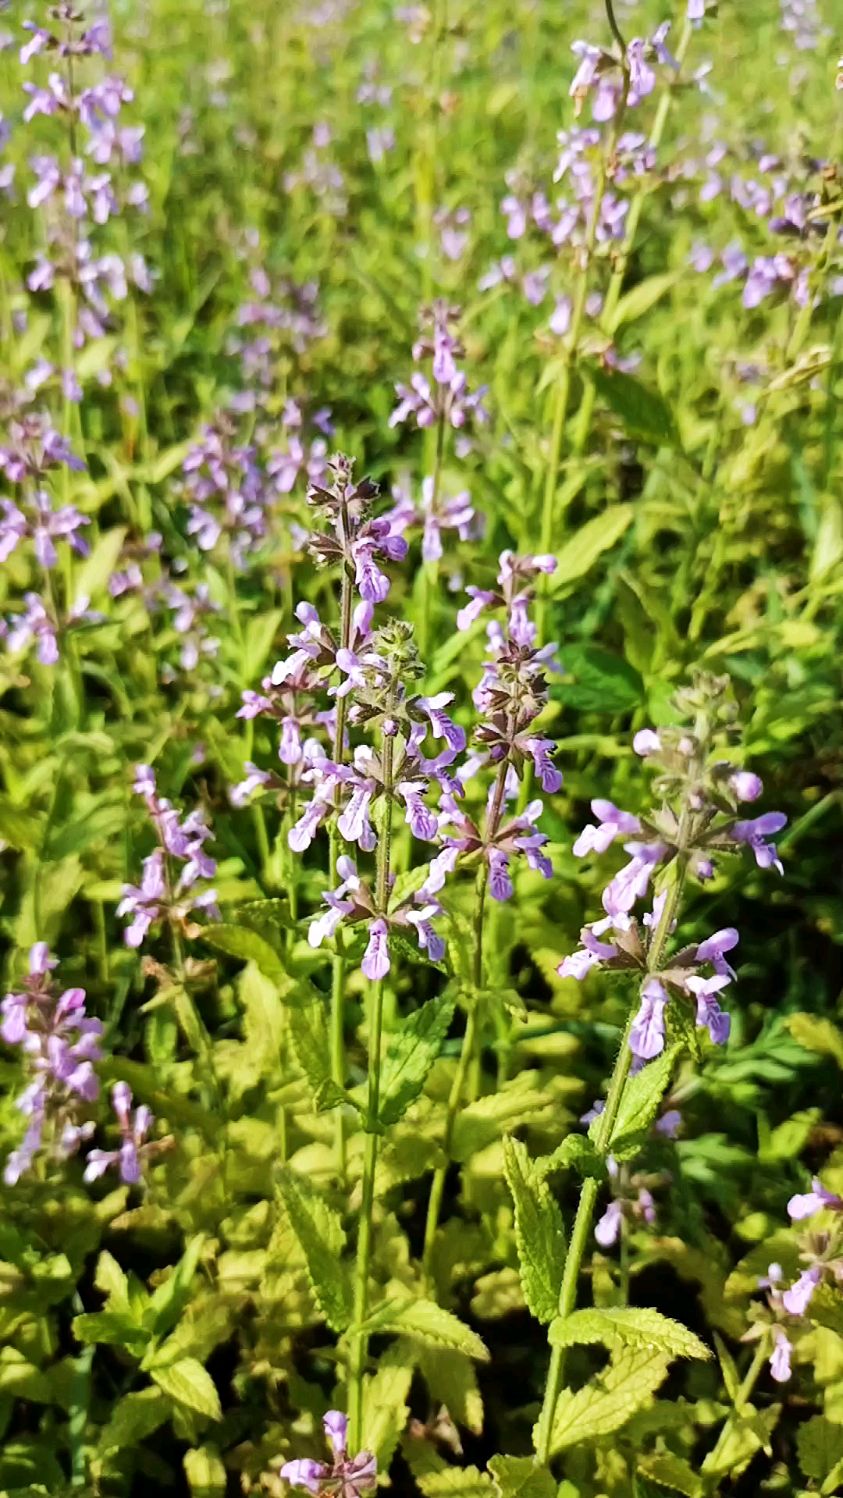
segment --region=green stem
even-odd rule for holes
[[[740,1420],[769,1355],[768,1337],[764,1336],[759,1343],[749,1367],[736,1395],[733,1408],[726,1420],[715,1445],[705,1458],[701,1468],[706,1487],[718,1477],[717,1468],[719,1460],[737,1421]]]
[[[576,1306],[577,1290],[582,1261],[588,1244],[599,1185],[595,1178],[590,1177],[583,1183],[565,1263],[559,1301],[558,1317],[564,1319],[571,1315]],[[594,1142],[597,1152],[605,1158],[608,1153],[632,1059],[629,1040],[637,1008],[631,1008],[610,1082],[604,1111],[600,1116]],[[648,973],[660,970],[664,950],[679,903],[687,871],[687,855],[682,851],[687,828],[687,813],[683,810],[678,837],[679,852],[674,867],[674,877],[648,952]],[[536,1435],[536,1452],[539,1463],[546,1465],[550,1459],[554,1416],[564,1377],[565,1349],[554,1345],[551,1354],[544,1398]]]
[[[419,649],[422,660],[426,665],[430,642],[430,620],[432,600],[436,590],[438,575],[438,564],[434,561],[422,563],[421,604],[419,615]],[[430,504],[431,513],[435,515],[438,503],[444,455],[445,429],[444,411],[439,414],[437,429]]]
[[[350,1449],[359,1450],[362,1441],[363,1383],[368,1347],[368,1335],[363,1328],[368,1312],[369,1276],[372,1250],[375,1185],[379,1145],[380,1077],[385,979],[378,979],[374,985],[369,1030],[368,1092],[365,1129],[366,1133],[362,1183],[362,1196],[355,1273],[348,1384],[348,1409],[350,1428]],[[378,843],[375,900],[378,916],[385,915],[388,908],[393,799],[394,738],[384,735],[382,752],[384,797],[383,819]]]
[[[476,1056],[479,1036],[479,992],[483,985],[483,945],[486,901],[489,881],[488,859],[483,855],[477,874],[475,891],[473,981],[476,992],[468,1015],[457,1067],[448,1100],[443,1139],[444,1162],[434,1173],[428,1205],[423,1244],[422,1271],[425,1282],[430,1280],[433,1251],[450,1160],[454,1129],[461,1105],[467,1076]],[[493,837],[497,831],[503,807],[509,760],[507,756],[500,764],[487,826],[487,839]]]

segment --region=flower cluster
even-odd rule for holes
[[[300,1458],[285,1463],[279,1471],[292,1487],[304,1489],[320,1498],[359,1498],[362,1494],[370,1492],[377,1486],[377,1465],[375,1455],[363,1450],[351,1459],[348,1454],[348,1418],[340,1411],[330,1411],[322,1418],[325,1435],[331,1449],[331,1462],[321,1462],[307,1458]]]
[[[649,38],[634,37],[627,45],[623,64],[615,54],[582,40],[574,41],[571,49],[579,61],[569,92],[574,101],[576,114],[580,113],[586,99],[590,97],[592,118],[601,123],[616,117],[622,108],[634,108],[653,91],[656,85],[655,64],[666,65],[678,72],[678,65],[665,44],[671,24],[664,21]]]
[[[214,424],[205,428],[201,440],[191,448],[183,464],[183,494],[188,507],[187,534],[196,538],[197,545],[204,552],[213,552],[224,538],[234,567],[240,569],[266,536],[264,481],[253,447],[236,443],[232,418],[222,414]]]
[[[802,1328],[808,1329],[811,1302],[823,1282],[838,1286],[843,1282],[843,1198],[827,1189],[819,1178],[815,1177],[808,1192],[795,1194],[788,1203],[788,1214],[792,1222],[801,1222],[828,1213],[821,1227],[812,1226],[802,1240],[800,1258],[805,1267],[787,1289],[782,1265],[770,1263],[766,1276],[759,1281],[759,1288],[767,1291],[767,1309],[751,1311],[752,1325],[744,1338],[747,1342],[769,1337],[772,1347],[769,1363],[772,1376],[778,1383],[788,1382],[792,1373],[793,1336]]]
[[[181,928],[189,931],[188,917],[199,912],[212,919],[219,919],[215,891],[204,882],[215,877],[216,863],[203,846],[212,835],[201,810],[193,810],[182,820],[170,801],[158,794],[154,772],[149,766],[139,765],[136,770],[134,789],[144,799],[160,844],[143,862],[142,880],[140,886],[125,885],[117,913],[132,917],[123,936],[129,947],[140,947],[153,924],[166,921],[173,929]],[[175,865],[181,865],[176,877]]]
[[[600,798],[591,803],[595,821],[587,825],[574,844],[575,856],[602,853],[620,837],[629,859],[603,890],[604,918],[583,928],[580,948],[559,965],[560,976],[582,980],[593,967],[642,973],[641,1002],[631,1029],[630,1048],[640,1061],[650,1060],[664,1049],[666,1013],[671,999],[694,1003],[696,1026],[706,1029],[716,1045],[726,1043],[730,1020],[720,1007],[719,997],[735,976],[726,956],[739,942],[738,932],[730,926],[665,958],[664,947],[675,923],[666,884],[639,921],[633,908],[647,897],[653,875],[674,866],[703,882],[713,877],[716,856],[750,847],[760,868],[782,870],[772,839],[787,822],[782,813],[769,813],[747,820],[738,815],[739,804],[757,800],[763,789],[759,776],[738,768],[721,753],[722,739],[729,736],[732,714],[722,679],[702,678],[676,701],[679,709],[695,713],[694,731],[684,728],[639,731],[633,741],[634,750],[660,771],[654,785],[661,803],[646,816],[635,816]]]
[[[85,1181],[90,1183],[105,1174],[109,1169],[116,1168],[124,1185],[136,1185],[142,1180],[144,1162],[157,1151],[159,1146],[147,1139],[154,1120],[151,1110],[145,1104],[132,1109],[132,1090],[126,1082],[117,1082],[112,1089],[112,1104],[121,1137],[121,1144],[117,1149],[109,1151],[96,1148],[88,1152],[84,1176]]]
[[[63,1160],[74,1154],[83,1140],[93,1133],[93,1123],[80,1118],[87,1105],[97,1101],[100,1085],[93,1064],[101,1058],[102,1022],[86,1014],[86,990],[75,986],[58,993],[51,974],[57,965],[45,942],[38,942],[30,949],[28,974],[19,991],[8,993],[0,1004],[0,1035],[7,1045],[20,1047],[32,1080],[17,1100],[17,1107],[28,1121],[23,1143],[9,1155],[4,1171],[5,1184],[13,1185],[30,1170],[37,1155],[44,1151],[48,1157]]]
[[[422,335],[413,346],[413,357],[416,363],[430,360],[430,378],[420,370],[413,372],[409,385],[402,383],[395,385],[399,400],[390,418],[390,426],[400,425],[412,418],[419,428],[433,427],[440,423],[460,430],[488,421],[488,413],[483,403],[486,386],[471,392],[464,369],[460,369],[457,362],[466,353],[456,331],[461,309],[440,300],[422,314]]]

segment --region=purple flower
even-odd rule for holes
[[[813,1177],[811,1191],[804,1194],[796,1194],[789,1200],[787,1209],[791,1220],[798,1221],[811,1216],[824,1209],[843,1212],[843,1199],[825,1188],[819,1178]]]
[[[769,1360],[771,1376],[776,1382],[783,1383],[790,1379],[792,1372],[791,1363],[792,1345],[787,1335],[781,1327],[774,1326],[772,1330],[773,1342],[773,1351]]]
[[[598,825],[588,823],[572,847],[572,851],[575,857],[581,857],[592,851],[603,853],[619,835],[637,834],[641,832],[641,825],[638,818],[620,810],[611,802],[603,799],[596,799],[591,802],[591,810],[598,819]]]
[[[783,874],[783,867],[773,844],[766,839],[774,836],[786,826],[787,818],[784,814],[776,812],[768,812],[754,819],[736,822],[732,827],[729,835],[735,841],[751,848],[758,866],[763,869],[774,868],[778,873]]]
[[[128,1185],[138,1184],[142,1178],[142,1163],[153,1147],[145,1142],[153,1121],[151,1110],[143,1104],[132,1111],[132,1091],[126,1082],[117,1082],[112,1089],[112,1102],[122,1138],[122,1142],[119,1149],[112,1151],[93,1149],[89,1151],[84,1176],[85,1182],[91,1182],[99,1178],[111,1167],[117,1167],[122,1181]]]
[[[822,1268],[818,1265],[813,1265],[804,1271],[794,1285],[782,1294],[782,1305],[789,1314],[796,1316],[803,1316],[822,1277]]]
[[[380,916],[370,924],[368,942],[361,966],[363,974],[371,981],[376,981],[385,977],[391,968],[386,921]]]
[[[697,975],[690,976],[687,980],[687,988],[696,996],[697,1004],[696,1023],[699,1028],[707,1028],[713,1043],[720,1045],[727,1043],[730,1031],[730,1016],[722,1011],[716,996],[730,981],[728,974],[716,974],[712,977],[704,978]]]
[[[735,928],[725,928],[718,931],[697,946],[695,957],[695,961],[711,963],[716,974],[732,979],[736,978],[734,971],[723,955],[734,948],[739,943],[739,934]]]
[[[620,1233],[623,1216],[622,1205],[620,1201],[612,1201],[596,1225],[594,1235],[596,1240],[601,1247],[606,1248],[613,1246],[617,1240]]]
[[[339,1411],[330,1411],[323,1419],[325,1434],[332,1451],[333,1459],[330,1463],[298,1458],[281,1466],[281,1475],[294,1487],[301,1487],[313,1494],[333,1494],[337,1498],[359,1498],[362,1494],[370,1492],[377,1486],[377,1465],[375,1455],[364,1450],[352,1459],[347,1454],[347,1418]]]
[[[644,1061],[651,1060],[664,1049],[665,1037],[664,1011],[668,1000],[668,994],[658,979],[652,978],[645,983],[642,989],[640,1006],[630,1032],[629,1045],[633,1055]]]

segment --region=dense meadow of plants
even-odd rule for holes
[[[843,569],[843,25],[833,0],[572,0],[310,0],[0,1],[0,1082],[0,1495],[365,1495],[380,1486],[426,1498],[642,1498],[843,1492],[843,912],[841,908]]]

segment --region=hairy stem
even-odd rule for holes
[[[363,1329],[368,1310],[368,1291],[372,1246],[375,1185],[379,1143],[380,1076],[385,979],[378,979],[374,985],[369,1028],[369,1047],[368,1090],[365,1128],[366,1132],[359,1231],[356,1259],[348,1385],[348,1407],[351,1449],[359,1450],[362,1439],[362,1395],[369,1336]],[[376,904],[379,915],[387,911],[391,854],[394,738],[383,736],[383,781],[384,789],[383,818],[377,850]]]

